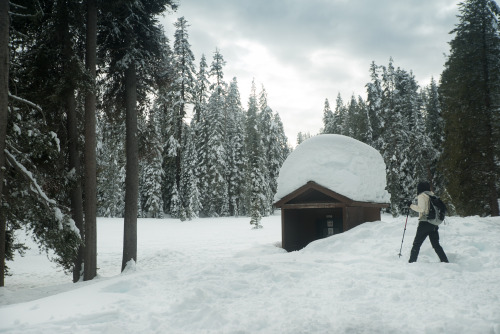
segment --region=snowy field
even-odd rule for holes
[[[286,253],[277,247],[281,239],[280,215],[263,218],[263,230],[251,230],[247,218],[201,219],[191,221],[140,219],[138,224],[139,256],[137,266],[120,275],[123,221],[119,219],[98,219],[98,277],[94,281],[71,284],[71,278],[60,271],[33,247],[24,257],[8,264],[15,276],[6,278],[6,288],[0,288],[0,333],[288,333],[457,333],[500,334],[500,218],[448,218],[447,225],[440,227],[441,241],[451,263],[439,263],[427,239],[424,243],[417,263],[411,264],[407,262],[416,228],[416,219],[409,218],[403,249],[403,257],[398,257],[406,217],[383,216],[382,221],[367,223],[345,233],[314,242],[301,251]]]

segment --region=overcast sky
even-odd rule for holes
[[[247,107],[252,79],[256,82],[259,93],[263,84],[267,92],[269,106],[280,114],[289,141],[294,147],[298,131],[316,134],[321,130],[324,102],[327,97],[333,109],[338,92],[342,95],[344,102],[349,101],[352,94],[366,98],[365,84],[369,81],[369,66],[373,60],[378,65],[387,65],[391,56],[395,66],[413,72],[420,86],[428,85],[432,76],[439,81],[452,36],[448,33],[458,24],[458,0],[242,0],[180,0],[180,6],[176,12],[166,15],[162,20],[167,35],[173,44],[174,23],[178,17],[184,16],[190,26],[188,30],[190,43],[198,66],[201,55],[205,55],[210,66],[215,48],[219,49],[227,63],[224,72],[226,82],[237,77],[243,108]]]

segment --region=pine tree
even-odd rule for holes
[[[346,108],[343,103],[342,97],[341,97],[340,93],[338,93],[336,101],[336,107],[334,113],[334,118],[332,127],[334,135],[335,134],[340,134],[344,135],[346,134],[346,130],[344,127],[346,116],[346,112],[347,114]]]
[[[304,141],[312,137],[312,136],[309,132],[305,133],[299,132],[297,135],[297,145],[299,145]]]
[[[56,231],[43,232],[60,224],[50,211],[55,210],[65,213],[69,212],[72,217],[71,223],[76,225],[79,232],[83,232],[83,210],[80,171],[81,146],[79,132],[81,128],[78,111],[81,101],[77,100],[76,92],[84,86],[84,76],[82,56],[80,50],[84,27],[81,15],[81,3],[62,1],[56,3],[49,2],[17,4],[15,11],[20,11],[12,21],[12,31],[17,31],[11,40],[12,50],[11,56],[12,76],[13,90],[18,98],[13,98],[29,109],[24,109],[28,114],[24,115],[26,124],[23,129],[29,131],[29,127],[39,127],[35,141],[43,139],[43,132],[51,133],[57,140],[58,154],[44,160],[38,157],[53,149],[51,139],[43,145],[32,143],[11,142],[12,146],[9,151],[12,155],[7,160],[11,167],[19,172],[25,170],[21,166],[29,169],[33,178],[29,177],[30,182],[21,182],[18,187],[32,187],[31,181],[42,188],[38,191],[40,203],[34,198],[31,205],[38,205],[48,201],[49,205],[42,204],[49,211],[33,213],[30,209],[14,219],[7,211],[5,220],[11,227],[19,226],[24,219],[32,219],[31,215],[35,216],[33,224],[38,224],[36,233],[42,246],[47,249],[54,247],[61,260],[75,250],[66,249],[62,240],[49,239],[62,237],[51,235]],[[13,202],[21,199],[15,196],[8,205],[12,208],[16,206]],[[4,182],[5,192],[13,189]],[[69,249],[74,246],[70,236],[68,244]],[[40,150],[36,153],[28,152],[27,148]],[[70,270],[67,263],[63,263],[65,270]],[[31,123],[39,117],[40,124]],[[56,213],[56,216],[68,218],[63,214]],[[77,258],[74,252],[72,262]],[[45,185],[51,185],[49,190]]]
[[[355,138],[369,145],[371,144],[373,136],[373,132],[368,112],[368,107],[366,103],[361,96],[358,96],[356,119],[355,125],[356,123],[356,134]]]
[[[141,190],[142,196],[142,216],[156,218],[163,218],[163,199],[161,186],[164,175],[162,166],[163,150],[161,139],[160,127],[156,108],[154,113],[150,114],[144,136],[145,140],[146,139],[141,151],[143,151],[141,160],[144,161],[142,175]]]
[[[428,174],[427,178],[431,183],[436,192],[440,194],[445,192],[443,175],[438,169],[438,163],[441,157],[443,151],[444,131],[444,123],[442,115],[441,105],[439,99],[438,87],[436,81],[432,78],[430,85],[423,91],[423,99],[425,119],[425,131],[428,135],[430,142],[429,153],[428,157],[430,161],[428,168]]]
[[[272,188],[276,188],[276,180],[273,180],[270,174],[270,164],[273,158],[271,157],[273,149],[272,134],[274,125],[273,118],[273,112],[267,102],[267,93],[263,86],[259,98],[259,111],[257,115],[257,119],[258,131],[261,139],[263,163],[261,167],[261,172],[264,178],[264,182],[262,186],[262,191],[265,198],[265,204],[261,209],[261,215],[266,216],[270,214],[272,210],[273,199],[274,195]]]
[[[181,199],[177,188],[176,184],[173,184],[172,194],[170,208],[170,212],[173,218],[178,218],[182,220],[183,222],[185,219],[185,214]]]
[[[117,120],[109,120],[107,115],[100,113],[97,124],[97,136],[98,140],[97,149],[97,163],[100,170],[97,180],[97,214],[102,217],[123,217],[124,211],[125,150],[124,145],[124,125],[120,118]]]
[[[173,53],[173,59],[174,81],[171,89],[172,111],[173,125],[170,130],[170,132],[178,143],[181,143],[182,137],[183,124],[186,113],[186,105],[193,100],[195,80],[194,56],[191,50],[191,46],[188,40],[189,36],[187,30],[188,24],[184,17],[180,17],[175,24],[176,29],[175,34]],[[181,174],[181,161],[182,153],[179,151],[175,155],[175,175],[176,185],[178,189],[182,186],[180,184]],[[176,147],[181,151],[182,144]]]
[[[8,95],[9,91],[8,87],[9,75],[9,19],[9,1],[2,1],[0,4],[0,207],[2,207],[2,193],[5,174],[4,176],[5,154],[4,152],[7,135],[8,103]],[[6,222],[4,217],[0,217],[0,287],[4,286],[5,259],[6,243]]]
[[[181,144],[175,137],[175,131],[171,130],[175,127],[173,120],[175,119],[172,117],[168,119],[166,127],[166,134],[162,165],[163,173],[163,181],[164,207],[166,208],[166,212],[171,214],[175,218],[180,218],[171,212],[170,211],[172,198],[174,195],[173,191],[174,187],[178,190],[176,178],[177,178],[177,165],[176,167],[177,156],[181,151]],[[173,108],[168,107],[167,115],[172,115]],[[177,212],[181,212],[178,209]]]
[[[207,107],[208,93],[210,85],[208,78],[208,67],[205,56],[202,54],[200,61],[195,88],[193,114],[193,118],[191,122],[191,127],[193,131],[194,140],[193,138],[196,154],[197,165],[193,171],[197,184],[197,188],[200,194],[199,200],[201,201],[200,211],[204,213],[205,198],[204,194],[208,191],[207,174],[207,156],[208,150],[207,146],[209,135],[209,131],[210,127],[207,118]]]
[[[459,215],[499,215],[499,154],[500,130],[498,109],[500,104],[500,38],[498,24],[499,13],[497,4],[491,0],[468,0],[459,4],[459,22],[452,32],[456,35],[450,43],[450,53],[441,77],[440,94],[442,101],[442,113],[445,124],[444,152],[441,165],[447,180],[447,188]]]
[[[229,207],[228,186],[226,176],[227,164],[226,166],[227,153],[225,149],[225,143],[227,118],[225,104],[225,83],[223,80],[223,67],[225,64],[222,54],[216,49],[214,56],[210,72],[214,82],[211,87],[212,92],[208,102],[207,108],[208,138],[207,147],[206,166],[207,188],[204,192],[205,199],[203,203],[205,213],[209,216],[227,216],[229,213]]]
[[[208,65],[207,65],[204,53],[201,57],[198,72],[196,76],[196,81],[193,100],[194,100],[194,113],[193,122],[198,123],[202,121],[202,108],[206,105],[208,98],[208,93],[210,85],[208,78]]]
[[[201,196],[195,175],[196,166],[198,165],[198,162],[194,143],[193,132],[187,125],[184,125],[183,138],[182,144],[184,148],[182,151],[181,168],[181,200],[185,214],[185,218],[190,220],[198,217],[199,213],[202,208],[201,200]]]
[[[161,196],[159,200],[163,204],[162,213],[169,213],[172,188],[172,184],[176,180],[175,157],[169,156],[170,147],[169,146],[169,141],[175,121],[172,99],[172,95],[173,87],[176,75],[173,64],[173,53],[170,47],[169,41],[166,36],[162,36],[159,40],[160,46],[159,59],[155,67],[155,98],[150,112],[153,116],[157,125],[157,131],[155,140],[157,140],[160,146],[158,149],[161,154],[161,172],[155,170],[155,174],[161,173],[162,177],[160,182]]]
[[[353,93],[349,103],[345,109],[345,114],[342,127],[343,129],[342,134],[353,138],[357,138],[357,126],[356,122],[358,121],[358,108],[356,99]]]
[[[154,65],[163,59],[161,54],[162,48],[161,39],[162,35],[157,15],[164,12],[169,8],[175,7],[171,0],[161,0],[151,1],[139,0],[131,2],[127,0],[103,2],[103,11],[105,22],[103,34],[106,38],[106,43],[103,48],[105,51],[104,56],[107,62],[107,77],[110,81],[110,86],[107,91],[109,99],[125,110],[126,136],[126,158],[124,236],[122,270],[124,270],[128,262],[137,260],[137,227],[139,172],[138,156],[137,127],[138,104],[146,100],[148,83],[154,84]]]
[[[269,177],[269,184],[270,196],[269,201],[270,209],[273,210],[274,195],[277,193],[277,181],[281,167],[286,158],[287,158],[290,151],[288,144],[288,138],[286,137],[281,119],[277,112],[273,114],[271,133],[270,134],[270,141],[271,145],[268,154],[267,168]]]
[[[379,73],[379,68],[373,61],[370,67],[371,80],[372,81],[366,84],[367,92],[367,109],[370,127],[371,127],[371,136],[372,137],[368,138],[368,143],[377,149],[379,149],[379,143],[380,145],[379,137],[381,132],[384,125],[381,121],[382,95],[382,91],[380,78]]]
[[[237,216],[246,213],[247,209],[244,204],[245,184],[245,168],[247,161],[245,146],[245,115],[241,104],[240,95],[238,88],[237,79],[234,77],[229,86],[226,100],[226,104],[228,119],[226,145],[226,149],[228,160],[228,194],[230,202],[230,215]]]
[[[261,168],[265,165],[263,157],[263,150],[261,137],[258,128],[258,110],[257,99],[255,91],[255,83],[253,82],[248,104],[246,128],[246,140],[247,156],[248,160],[247,167],[246,183],[248,192],[247,197],[249,212],[251,218],[250,223],[255,228],[260,228],[261,214],[262,208],[267,207],[267,195],[265,187],[265,176]]]
[[[51,259],[63,268],[65,272],[72,272],[74,263],[78,248],[82,243],[79,232],[71,215],[69,208],[61,204],[61,201],[55,199],[60,192],[66,192],[69,186],[56,183],[57,179],[52,178],[53,168],[60,156],[60,141],[56,134],[49,127],[44,118],[45,113],[40,107],[22,98],[11,95],[7,128],[6,147],[4,151],[6,158],[4,167],[5,171],[0,217],[2,224],[6,224],[6,237],[4,246],[6,260],[12,260],[15,251],[22,253],[27,247],[21,242],[15,239],[15,231],[22,228],[31,232],[40,249],[48,253],[52,253]]]
[[[396,86],[398,97],[396,107],[403,114],[403,123],[408,143],[408,147],[412,149],[405,148],[403,157],[409,161],[408,168],[402,171],[402,178],[406,183],[402,193],[408,198],[411,198],[415,192],[418,180],[428,180],[428,170],[431,163],[431,154],[432,149],[428,135],[425,130],[425,125],[422,110],[422,104],[421,95],[419,92],[419,87],[412,72],[408,72],[399,68],[396,72],[397,77]]]
[[[382,81],[383,95],[381,109],[381,124],[385,124],[379,137],[380,144],[380,151],[386,164],[387,176],[387,188],[391,196],[391,211],[393,215],[398,215],[406,206],[405,202],[410,198],[413,198],[415,183],[415,169],[412,163],[413,159],[411,140],[408,128],[409,120],[405,102],[412,96],[412,91],[405,88],[403,86],[408,78],[408,74],[402,70],[394,68],[391,58],[388,67],[383,67]]]
[[[96,225],[97,199],[97,169],[96,146],[96,73],[97,59],[96,55],[97,49],[97,4],[96,0],[87,0],[86,41],[86,55],[85,60],[91,86],[85,96],[85,118],[84,133],[85,137],[84,156],[84,170],[85,174],[84,191],[85,196],[84,209],[84,214],[85,220],[84,227],[84,232],[85,248],[81,247],[75,265],[73,280],[76,281],[81,270],[80,266],[82,261],[85,263],[84,270],[84,280],[92,280],[97,274],[97,229]]]
[[[370,120],[368,116],[368,110],[366,104],[360,96],[356,99],[355,95],[351,95],[351,100],[347,107],[345,108],[346,110],[343,128],[343,134],[363,142],[370,144],[371,143],[372,133],[371,129]]]
[[[258,115],[258,129],[262,142],[264,165],[261,169],[265,179],[265,183],[262,188],[266,195],[268,205],[260,212],[264,215],[272,214],[274,196],[277,190],[277,180],[281,166],[288,154],[288,148],[287,139],[284,133],[283,126],[279,115],[272,110],[268,104],[267,99],[267,93],[263,87],[259,101],[260,112]]]
[[[325,99],[324,107],[323,112],[323,125],[324,127],[322,133],[327,134],[333,134],[335,130],[334,119],[334,115],[330,107],[328,99]]]
[[[47,8],[50,11],[44,26],[42,29],[54,30],[48,34],[59,33],[59,39],[56,39],[56,51],[62,71],[59,75],[59,83],[56,89],[59,90],[58,99],[62,106],[61,112],[66,114],[66,129],[67,137],[66,147],[68,154],[68,160],[67,169],[74,172],[77,177],[72,181],[72,186],[69,190],[70,205],[73,219],[78,229],[84,233],[83,210],[83,196],[82,181],[80,177],[82,173],[81,164],[82,147],[79,139],[82,127],[79,121],[80,117],[77,104],[76,93],[84,75],[81,69],[83,65],[82,55],[76,52],[78,45],[74,44],[80,36],[72,31],[79,31],[83,36],[83,23],[79,16],[78,8],[72,3],[68,1],[60,1]],[[54,37],[49,36],[47,41],[42,38],[40,46],[42,53],[46,42],[50,41]],[[73,281],[78,281],[77,277],[80,272],[77,267],[74,272]],[[93,266],[91,263],[87,272],[88,273]],[[48,74],[54,69],[48,69]],[[83,233],[80,237],[84,238]]]
[[[277,138],[276,142],[277,142],[276,146],[280,148],[279,149],[280,155],[279,154],[280,167],[280,169],[283,162],[284,162],[290,153],[291,152],[291,148],[289,144],[288,139],[285,133],[284,127],[279,114],[275,113],[274,121],[275,123],[275,138]]]

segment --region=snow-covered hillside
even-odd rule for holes
[[[251,230],[247,218],[201,219],[188,222],[166,219],[162,220],[142,219],[138,223],[139,257],[137,266],[120,275],[123,221],[119,219],[98,219],[98,256],[99,278],[89,282],[70,284],[71,277],[55,270],[45,257],[34,250],[10,264],[14,276],[6,278],[6,287],[0,289],[0,333],[299,333],[500,333],[500,218],[449,218],[447,224],[440,228],[441,242],[450,260],[449,264],[439,263],[428,241],[424,243],[417,263],[411,264],[407,262],[416,227],[416,218],[409,218],[403,249],[403,257],[398,257],[404,226],[404,217],[383,216],[382,221],[363,224],[347,232],[313,242],[300,252],[286,253],[276,246],[281,239],[280,216],[263,218],[264,229]]]

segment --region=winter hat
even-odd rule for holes
[[[418,195],[425,191],[431,191],[429,182],[425,181],[420,181],[417,186],[417,195]]]

